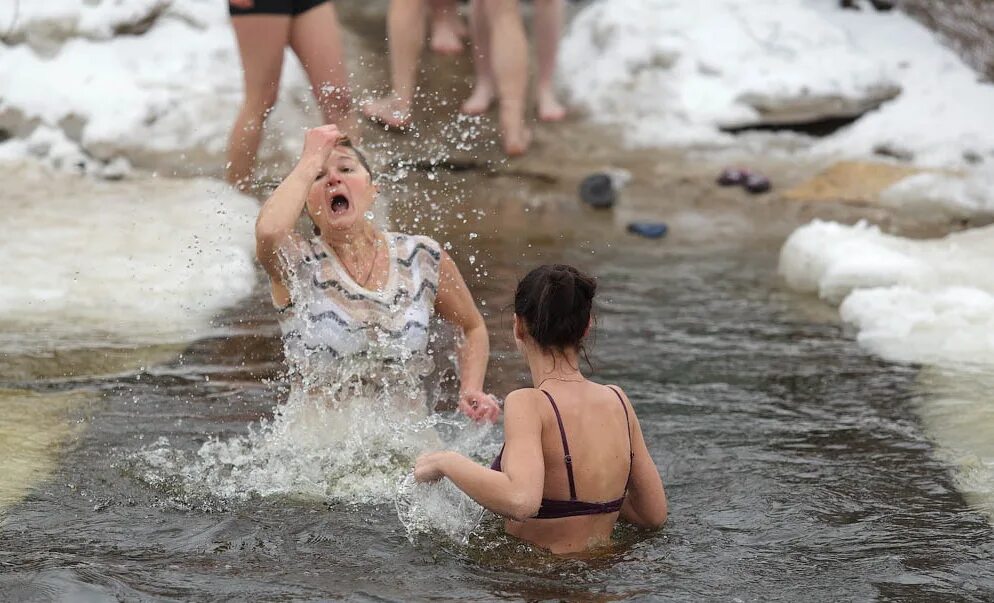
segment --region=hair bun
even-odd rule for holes
[[[596,283],[594,279],[571,266],[563,264],[541,266],[533,270],[520,281],[516,290],[514,306],[516,315],[523,319],[532,338],[544,348],[562,349],[580,346],[589,323]]]

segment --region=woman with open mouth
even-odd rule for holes
[[[391,380],[423,376],[431,318],[435,313],[463,331],[458,353],[461,411],[477,421],[496,421],[501,409],[494,398],[482,392],[489,354],[489,341],[486,326],[456,265],[437,242],[427,237],[382,231],[372,220],[371,208],[378,191],[366,159],[334,125],[324,125],[307,132],[302,156],[293,170],[263,205],[256,223],[257,257],[269,276],[273,303],[280,310],[286,353],[295,387],[335,389],[340,399],[347,395],[331,368],[371,359],[384,369],[361,379],[389,388]],[[315,237],[308,239],[294,229],[304,208],[314,224]],[[424,404],[416,395],[409,395],[410,402]]]

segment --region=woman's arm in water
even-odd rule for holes
[[[501,412],[495,399],[483,392],[484,381],[489,358],[489,337],[485,323],[456,264],[448,254],[442,251],[439,272],[439,287],[435,302],[436,312],[444,319],[462,329],[463,338],[458,347],[458,361],[460,376],[460,392],[459,409],[473,419],[495,422]]]
[[[446,476],[459,488],[481,505],[494,513],[520,521],[534,516],[539,511],[544,485],[544,462],[541,438],[542,426],[533,396],[539,393],[533,390],[518,390],[507,397],[505,404],[505,445],[503,455],[503,471],[498,471],[482,466],[462,455],[451,451],[429,453],[417,458],[414,477],[420,482],[432,482]]]
[[[294,231],[298,219],[305,205],[311,186],[322,172],[329,156],[342,135],[336,125],[327,125],[307,131],[303,152],[296,166],[261,207],[255,229],[258,259],[270,277],[274,303],[281,306],[289,304],[289,294],[284,281],[284,269],[280,262],[279,251]]]
[[[668,504],[662,480],[657,468],[647,449],[638,419],[632,406],[626,395],[622,392],[630,412],[630,425],[632,429],[632,450],[634,454],[630,479],[627,494],[621,510],[620,519],[641,527],[656,529],[660,527],[666,522],[668,514]]]

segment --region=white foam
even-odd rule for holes
[[[141,179],[113,184],[56,174],[29,163],[15,168],[0,168],[5,184],[5,205],[0,217],[4,236],[0,243],[0,320],[3,326],[0,350],[9,352],[77,346],[185,341],[208,333],[212,316],[248,295],[255,285],[253,224],[258,204],[214,180]]]
[[[134,456],[140,479],[155,487],[180,486],[180,498],[197,505],[212,500],[245,500],[257,496],[284,496],[298,499],[329,500],[358,504],[393,503],[410,537],[424,532],[440,532],[457,541],[465,541],[481,519],[482,508],[450,484],[418,485],[411,480],[415,458],[422,452],[447,448],[469,455],[496,454],[495,430],[490,425],[473,425],[464,417],[426,413],[423,394],[419,394],[421,403],[413,408],[397,388],[403,383],[382,381],[387,387],[368,391],[366,395],[314,395],[295,390],[286,404],[279,407],[273,420],[254,425],[247,436],[210,440],[202,445],[194,457],[173,448],[165,438]],[[326,371],[337,373],[335,366],[326,365]]]

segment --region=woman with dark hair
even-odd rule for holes
[[[516,390],[505,399],[505,445],[489,469],[451,450],[424,454],[416,460],[415,477],[420,482],[433,482],[445,477],[487,509],[505,517],[505,532],[556,553],[574,553],[610,542],[613,527],[619,518],[636,525],[658,529],[667,519],[668,506],[661,478],[647,449],[637,417],[625,394],[616,386],[605,386],[586,379],[579,369],[579,357],[590,326],[592,303],[596,288],[595,280],[568,265],[544,265],[530,272],[517,286],[514,303],[514,338],[531,371],[533,387]]]
[[[368,387],[396,389],[398,404],[424,407],[417,382],[430,372],[430,358],[426,358],[431,317],[436,313],[461,330],[463,336],[458,351],[460,382],[459,408],[473,419],[495,421],[501,410],[493,398],[482,391],[490,352],[487,328],[455,263],[437,242],[427,237],[384,231],[374,222],[371,211],[378,189],[366,159],[333,124],[308,130],[301,160],[260,209],[256,225],[257,257],[269,276],[273,303],[279,309],[287,358],[297,391],[304,389],[350,403],[366,397]],[[370,361],[376,366],[359,374],[352,390],[339,369],[352,369],[358,361]],[[314,226],[315,237],[305,238],[294,229],[305,208]],[[398,387],[399,382],[411,383],[411,388]]]

